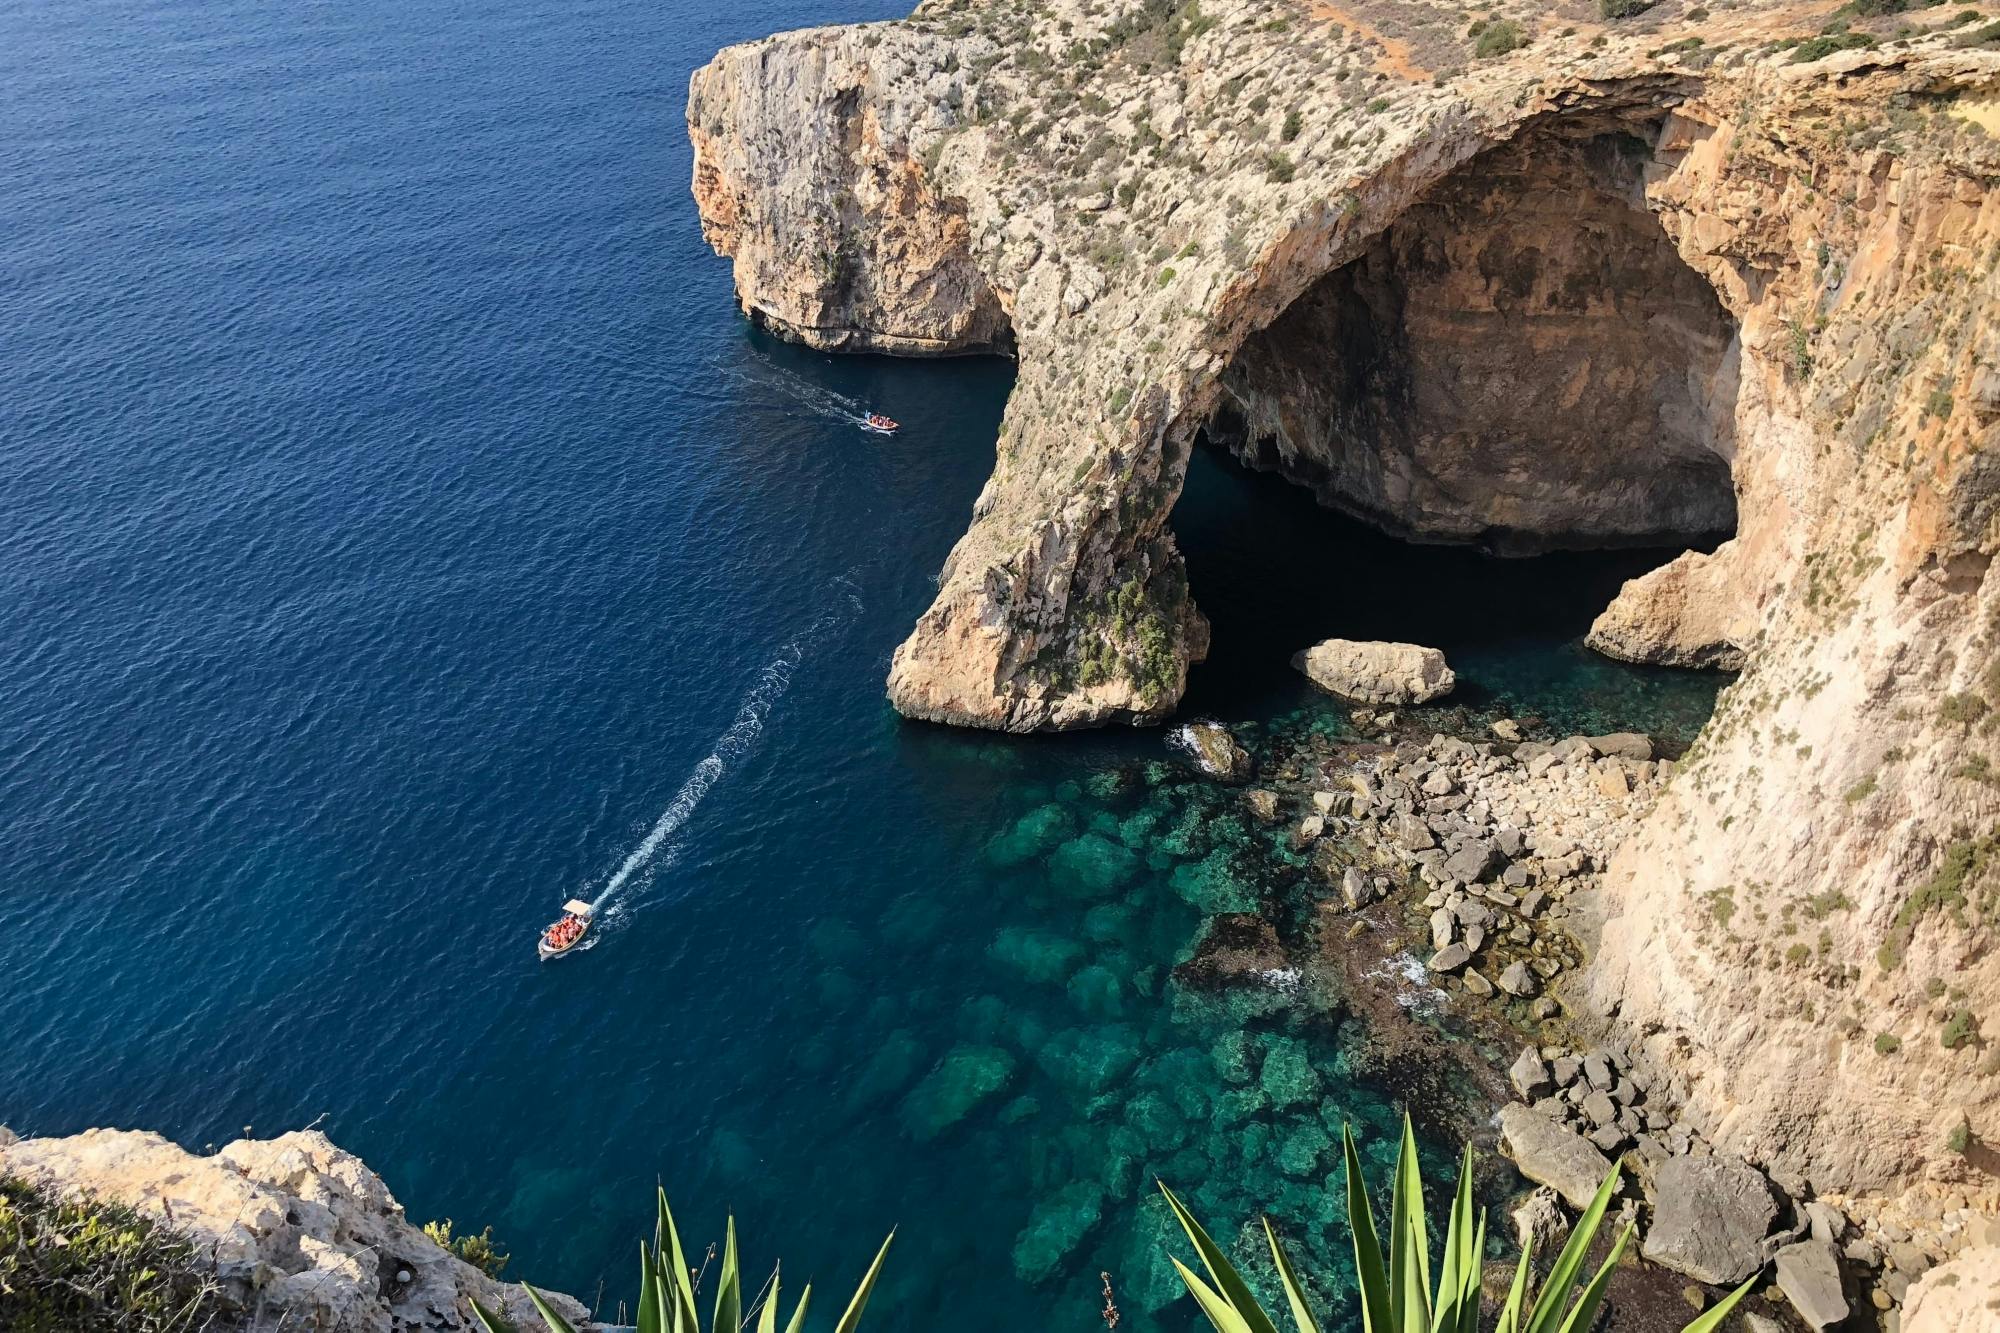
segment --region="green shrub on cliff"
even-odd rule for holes
[[[663,1189],[657,1194],[657,1221],[652,1245],[640,1243],[641,1285],[636,1318],[637,1333],[702,1333],[703,1326],[696,1302],[703,1274],[690,1269]],[[777,1333],[781,1294],[778,1268],[752,1295],[746,1311],[733,1216],[728,1221],[708,1333],[736,1333],[755,1319],[757,1333]],[[866,1306],[894,1235],[893,1230],[882,1244],[836,1326],[835,1333],[853,1333]],[[574,1333],[573,1327],[548,1305],[539,1292],[525,1283],[521,1284],[550,1333]],[[473,1301],[474,1312],[488,1333],[519,1333],[505,1318]],[[786,1333],[801,1333],[811,1298],[811,1283],[805,1285],[785,1327]]]
[[[218,1326],[226,1318],[219,1288],[188,1239],[121,1205],[66,1201],[26,1181],[0,1178],[0,1327],[17,1333],[189,1333]]]
[[[1527,45],[1527,36],[1521,24],[1513,20],[1501,19],[1488,24],[1478,34],[1475,46],[1475,55],[1481,58],[1495,57],[1509,53]]]
[[[1484,1212],[1475,1220],[1471,1189],[1474,1157],[1465,1149],[1434,1288],[1431,1265],[1432,1250],[1423,1211],[1423,1188],[1413,1134],[1407,1116],[1395,1168],[1387,1251],[1379,1236],[1351,1127],[1343,1127],[1347,1218],[1352,1233],[1365,1333],[1478,1333],[1486,1234]],[[1619,1184],[1620,1168],[1613,1166],[1545,1277],[1540,1291],[1531,1302],[1527,1292],[1533,1249],[1522,1252],[1493,1333],[1579,1333],[1592,1327],[1611,1275],[1635,1230],[1629,1223],[1572,1304],[1586,1257]],[[1161,1188],[1207,1272],[1206,1282],[1176,1258],[1173,1266],[1217,1333],[1276,1333],[1276,1324],[1228,1258],[1164,1183]],[[1303,1284],[1267,1218],[1262,1230],[1297,1333],[1321,1333],[1322,1326],[1310,1308]],[[1755,1276],[1683,1328],[1683,1333],[1714,1333],[1756,1282]]]
[[[477,1234],[453,1235],[453,1219],[447,1218],[441,1222],[433,1220],[424,1224],[423,1231],[438,1246],[491,1277],[498,1278],[509,1261],[509,1255],[499,1249],[493,1241],[490,1225]]]

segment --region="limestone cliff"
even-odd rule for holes
[[[498,1282],[446,1252],[409,1221],[381,1179],[318,1132],[294,1132],[269,1140],[237,1140],[209,1156],[191,1154],[157,1134],[99,1129],[69,1137],[17,1140],[0,1128],[0,1175],[30,1179],[63,1191],[127,1205],[189,1236],[212,1265],[230,1303],[241,1311],[245,1330],[339,1330],[343,1333],[399,1333],[404,1329],[478,1330],[472,1299],[527,1329],[543,1327],[519,1284]],[[547,1292],[551,1304],[580,1330],[592,1329],[583,1306],[568,1296]]]
[[[1588,997],[1689,1082],[1688,1111],[1716,1143],[1822,1192],[1931,1199],[1990,1195],[2000,1133],[2000,1070],[1977,1026],[2000,1027],[2000,816],[1996,425],[2000,417],[2000,144],[2000,56],[1994,31],[1936,9],[1872,21],[1824,3],[1719,12],[1671,0],[1615,22],[1582,5],[1503,5],[1470,29],[1459,9],[1405,0],[1119,0],[1095,4],[955,0],[893,23],[787,34],[725,51],[692,79],[689,114],[704,223],[753,314],[816,345],[955,352],[1012,343],[1020,362],[992,476],[889,680],[891,700],[912,717],[1019,731],[1163,718],[1208,644],[1167,519],[1199,435],[1396,534],[1515,550],[1734,535],[1631,584],[1599,621],[1592,642],[1630,660],[1742,667],[1699,746],[1610,866]]]

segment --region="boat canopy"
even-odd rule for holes
[[[593,914],[593,909],[590,904],[577,899],[572,899],[565,903],[563,909],[566,914],[587,918]]]

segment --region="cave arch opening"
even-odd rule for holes
[[[1735,325],[1706,281],[1686,264],[1645,202],[1646,175],[1659,169],[1653,123],[1550,117],[1449,172],[1350,261],[1316,278],[1269,323],[1247,336],[1228,365],[1173,519],[1196,599],[1214,625],[1210,660],[1189,681],[1192,707],[1298,688],[1289,653],[1325,636],[1422,641],[1500,673],[1552,671],[1552,689],[1579,678],[1679,691],[1630,668],[1596,660],[1576,642],[1624,582],[1688,549],[1712,549],[1735,532],[1734,430],[1739,344]],[[1696,704],[1718,681],[1687,683]]]

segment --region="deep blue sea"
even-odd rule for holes
[[[789,1284],[814,1274],[829,1323],[881,1233],[902,1226],[870,1326],[1091,1329],[1109,1270],[1130,1330],[1190,1323],[1162,1257],[1170,1226],[1148,1191],[1155,1174],[1185,1188],[1220,1234],[1273,1207],[1341,1300],[1332,1142],[1348,1117],[1384,1152],[1396,1110],[1346,1065],[1341,1025],[1284,992],[1221,1007],[1168,980],[1207,911],[1260,900],[1237,799],[1189,777],[1156,731],[1015,740],[900,723],[881,680],[990,468],[1010,365],[823,358],[750,332],[695,224],[683,114],[687,74],[722,44],[785,27],[895,15],[899,0],[788,0],[752,7],[665,0],[71,0],[0,7],[0,933],[0,1121],[39,1134],[103,1124],[157,1129],[192,1147],[317,1123],[382,1173],[413,1216],[493,1226],[521,1276],[617,1307],[660,1180],[697,1238],[734,1208],[755,1268],[782,1249]],[[1598,662],[1575,644],[1597,606],[1656,554],[1498,563],[1360,533],[1285,485],[1200,456],[1176,520],[1218,641],[1188,706],[1234,722],[1329,716],[1284,659],[1316,636],[1394,634],[1445,646],[1477,707],[1688,735],[1707,713],[1715,682]],[[532,940],[566,897],[604,895],[607,924],[588,953],[541,966]],[[890,440],[854,428],[861,405],[906,423]]]

